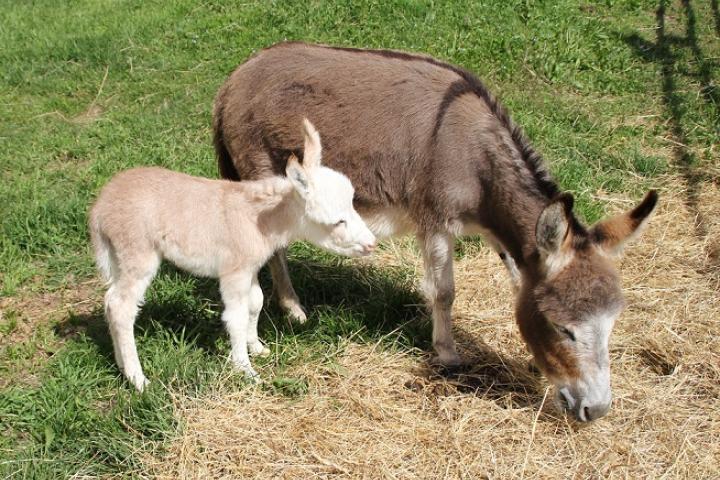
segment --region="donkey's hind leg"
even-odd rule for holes
[[[113,343],[116,362],[123,373],[141,393],[148,382],[144,375],[139,360],[134,335],[134,324],[139,308],[142,303],[145,291],[156,273],[160,263],[160,258],[153,250],[140,255],[134,252],[131,258],[119,258],[116,278],[112,279],[111,285],[105,296],[105,311]]]
[[[294,320],[301,324],[305,323],[307,319],[306,314],[294,289],[289,274],[287,259],[286,249],[279,249],[271,258],[268,263],[270,268],[273,284],[273,288],[278,302],[282,310]]]

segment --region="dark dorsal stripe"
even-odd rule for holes
[[[465,94],[474,93],[469,84],[461,79],[452,83],[446,91],[438,109],[432,134],[433,141],[436,139],[443,121],[445,115],[448,109],[454,100]]]
[[[552,198],[561,192],[551,177],[544,164],[542,157],[533,148],[520,127],[513,123],[507,111],[478,78],[470,72],[464,69],[430,57],[391,50],[325,46],[321,45],[321,47],[335,50],[383,56],[387,58],[409,61],[422,61],[453,72],[461,77],[461,81],[453,82],[446,92],[439,108],[433,133],[433,137],[437,135],[446,112],[454,100],[467,93],[473,93],[484,101],[492,113],[509,132],[514,143],[521,157],[532,175],[539,190],[548,198]]]

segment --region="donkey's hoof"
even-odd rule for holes
[[[445,368],[450,369],[461,367],[465,365],[465,363],[460,355],[454,352],[447,354],[439,354],[433,355],[430,359],[429,364],[435,367],[441,367]]]
[[[293,323],[304,324],[307,320],[307,316],[304,310],[300,304],[296,303],[282,305],[284,310]]]

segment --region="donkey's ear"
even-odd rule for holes
[[[642,202],[629,212],[624,213],[598,223],[592,227],[590,232],[592,240],[606,252],[613,255],[617,255],[621,253],[623,248],[626,243],[633,240],[639,236],[656,206],[658,198],[658,194],[655,190],[651,190],[646,195]]]
[[[305,168],[299,162],[297,157],[291,154],[288,160],[286,168],[286,175],[292,184],[295,190],[299,193],[302,198],[306,199],[309,195],[309,180]]]
[[[303,164],[307,171],[310,171],[311,169],[320,167],[322,150],[321,142],[319,134],[311,122],[307,118],[303,118],[302,127],[304,139],[304,145]]]
[[[565,193],[558,196],[550,203],[547,205],[540,215],[536,225],[536,242],[538,250],[542,256],[546,258],[552,255],[560,253],[568,235],[570,235],[573,201],[573,197],[569,194]]]

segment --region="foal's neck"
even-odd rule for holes
[[[304,202],[296,192],[289,180],[282,177],[273,177],[255,181],[233,182],[234,190],[250,208],[252,212],[251,217],[255,217],[258,229],[275,249],[285,247],[294,240],[299,239],[304,217],[305,206]]]

